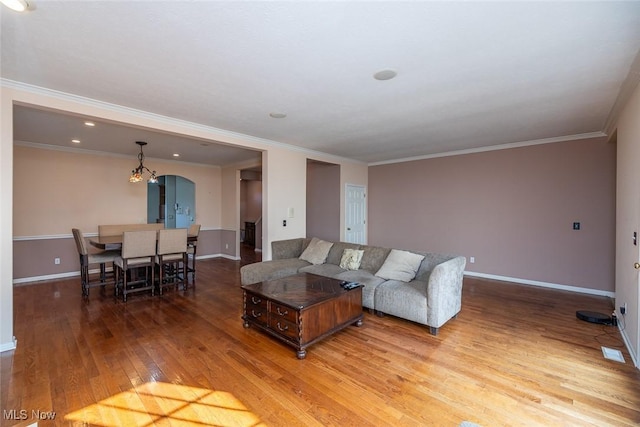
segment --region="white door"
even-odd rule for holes
[[[345,241],[351,243],[366,244],[366,187],[357,185],[346,184],[345,195]]]

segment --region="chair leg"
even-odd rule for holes
[[[151,289],[151,295],[154,296],[155,294],[155,264],[152,264],[151,266],[147,268],[147,270],[151,269],[151,283],[150,281]]]
[[[164,275],[164,265],[161,258],[160,257],[159,268],[159,272],[158,285],[159,295],[162,296],[163,292],[163,281],[165,280]]]
[[[123,269],[122,274],[122,281],[123,285],[122,286],[123,302],[126,302],[127,296],[127,279],[128,275],[126,270]]]
[[[81,280],[82,294],[85,298],[89,296],[88,270],[88,266],[83,264],[82,266],[81,264]]]

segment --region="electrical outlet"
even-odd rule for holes
[[[627,303],[625,302],[623,306],[620,306],[620,313],[623,315],[625,315],[627,311]]]
[[[470,264],[471,263],[475,263],[475,257],[471,256],[469,259]]]
[[[229,243],[225,244],[225,249],[229,249],[229,244],[227,244]]]
[[[54,264],[56,265],[60,265],[61,261],[60,258],[55,258],[54,260]]]

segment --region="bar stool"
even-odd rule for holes
[[[122,251],[121,256],[117,257],[114,262],[116,269],[116,281],[115,294],[118,295],[118,291],[122,289],[123,301],[126,302],[128,293],[151,290],[151,295],[154,295],[154,273],[156,250],[157,231],[150,230],[148,231],[124,231],[123,236]],[[133,280],[129,280],[127,273],[131,270],[144,268],[146,277]]]
[[[195,285],[196,265],[196,259],[197,239],[201,226],[200,224],[192,224],[189,228],[188,234],[192,236],[196,236],[196,239],[188,242],[187,247],[187,256],[191,261],[190,265],[187,265],[187,274],[191,274],[194,285]]]
[[[159,267],[159,292],[162,296],[163,287],[173,284],[176,288],[181,284],[186,290],[187,276],[187,228],[181,229],[165,229],[159,231],[158,240],[158,246],[156,259],[156,263]]]
[[[82,293],[84,297],[89,297],[89,290],[91,287],[102,286],[103,288],[108,284],[114,284],[115,272],[112,273],[112,280],[107,282],[106,264],[109,263],[113,266],[115,259],[120,255],[120,251],[113,250],[89,253],[87,247],[83,234],[79,229],[73,227],[72,232],[79,255],[80,263],[80,270]],[[91,280],[88,266],[98,264],[100,268],[100,273],[99,280]]]

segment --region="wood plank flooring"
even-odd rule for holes
[[[457,426],[465,420],[484,426],[635,426],[640,424],[640,372],[633,365],[616,328],[579,321],[574,312],[581,309],[610,313],[613,303],[607,298],[477,279],[465,279],[462,313],[443,327],[435,338],[428,333],[428,328],[389,316],[378,317],[365,310],[363,327],[350,327],[309,348],[305,360],[297,360],[294,350],[251,328],[244,329],[241,321],[242,295],[239,286],[239,261],[214,259],[199,261],[197,287],[186,291],[168,291],[162,296],[132,295],[126,304],[113,298],[110,287],[105,295],[94,287],[87,302],[81,298],[79,278],[16,287],[14,291],[15,333],[19,343],[17,349],[0,356],[2,426],[26,426],[55,412],[55,420],[42,419],[38,425],[127,426],[175,425],[267,426]],[[626,364],[603,359],[601,345],[622,350]]]

